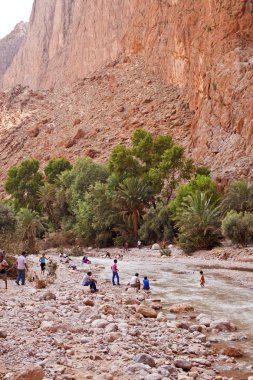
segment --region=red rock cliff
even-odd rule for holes
[[[19,83],[27,84],[34,88],[47,87],[69,83],[97,69],[116,58],[121,53],[125,55],[143,55],[147,70],[151,70],[166,82],[176,85],[185,90],[188,95],[190,109],[195,112],[189,133],[188,151],[198,162],[211,165],[219,176],[229,176],[234,172],[246,175],[253,175],[252,170],[253,109],[251,105],[253,92],[253,0],[81,0],[35,0],[26,41],[2,81],[5,88]]]

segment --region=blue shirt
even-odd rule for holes
[[[149,280],[148,279],[144,279],[143,282],[144,289],[148,289],[149,287]]]

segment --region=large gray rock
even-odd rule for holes
[[[189,371],[192,367],[192,363],[189,361],[185,359],[176,359],[174,362],[175,366],[178,368],[180,368],[186,371]]]
[[[151,367],[155,367],[156,365],[154,358],[151,355],[143,353],[141,353],[133,357],[134,362],[138,363],[142,363],[147,365]]]

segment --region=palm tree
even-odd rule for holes
[[[46,183],[45,184],[45,185],[39,188],[38,194],[39,202],[42,208],[47,214],[50,220],[53,221],[54,217],[53,212],[53,207],[55,200],[56,192],[56,188],[54,184]]]
[[[198,192],[187,196],[182,203],[181,207],[176,217],[176,225],[179,230],[179,243],[184,250],[189,253],[199,249],[210,249],[219,243],[220,235],[220,205],[212,200],[212,196],[208,196],[202,192]]]
[[[253,185],[245,180],[239,180],[234,182],[226,189],[223,201],[222,202],[222,210],[226,213],[227,211],[234,210],[238,212],[243,212],[247,211],[249,212],[253,212]]]
[[[139,178],[131,177],[125,179],[121,184],[116,192],[115,197],[116,205],[120,210],[121,214],[126,215],[131,215],[133,226],[135,240],[139,239],[138,238],[138,218],[142,213],[145,207],[149,202],[151,198],[151,193],[150,188],[145,181]]]
[[[34,253],[36,250],[36,237],[37,233],[44,230],[44,228],[39,215],[37,212],[26,208],[22,208],[19,213],[18,216],[19,225],[21,230],[22,235],[22,239],[25,243],[26,241],[28,253]]]

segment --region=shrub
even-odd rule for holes
[[[163,256],[170,257],[171,255],[171,250],[168,248],[161,248],[160,251],[161,256]]]
[[[82,247],[78,246],[75,246],[71,249],[70,254],[72,256],[77,256],[75,257],[83,256],[83,251]]]
[[[229,239],[235,244],[240,244],[245,246],[246,245],[253,242],[253,213],[245,212],[246,213],[241,212],[237,213],[238,212],[232,210],[232,211],[228,212],[226,216],[222,222],[222,232],[225,237]]]
[[[202,249],[210,249],[219,244],[219,240],[221,236],[220,231],[220,208],[217,202],[212,202],[212,197],[208,197],[205,193],[199,192],[192,195],[188,195],[182,203],[181,207],[178,214],[175,219],[177,223],[176,224],[179,230],[179,244],[186,253],[190,253]]]
[[[224,212],[231,211],[229,210],[234,210],[238,212],[253,212],[253,185],[248,182],[244,180],[240,180],[234,182],[226,189],[222,203],[222,208]]]

